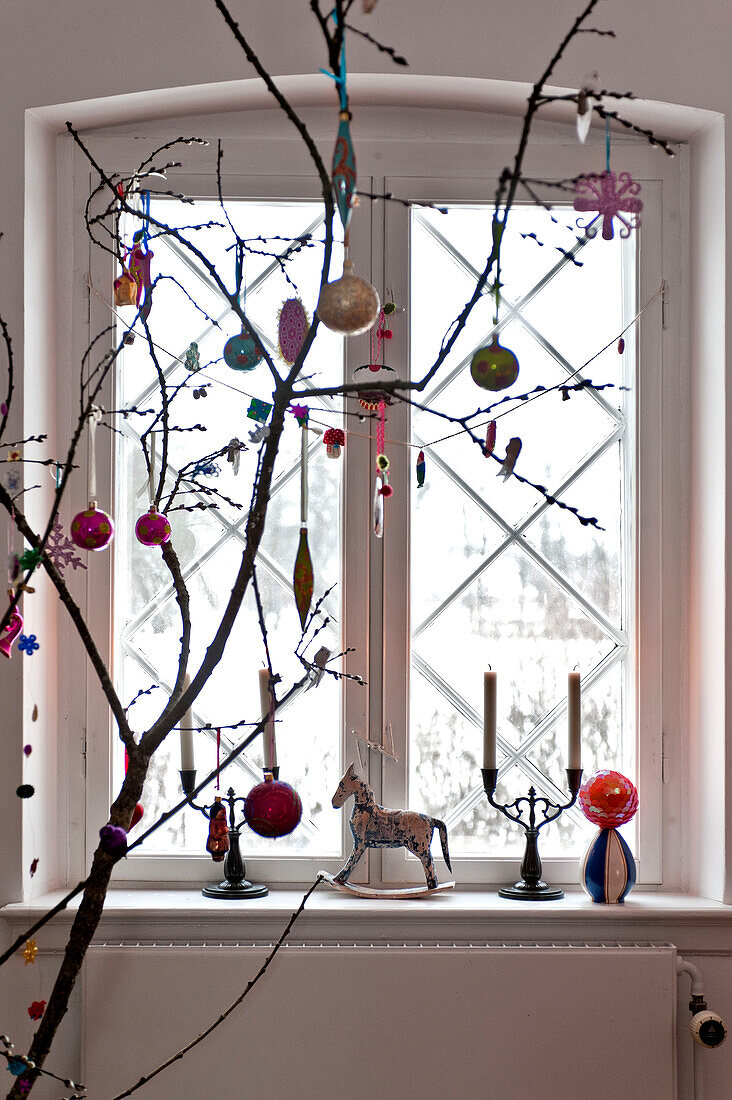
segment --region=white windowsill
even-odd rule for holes
[[[534,903],[516,902],[499,898],[495,889],[486,891],[459,890],[422,899],[392,901],[351,898],[322,886],[310,898],[291,935],[292,942],[439,943],[597,941],[674,941],[680,950],[716,954],[732,954],[732,906],[688,894],[636,891],[621,905],[596,905],[581,891],[569,890],[562,901]],[[172,944],[201,943],[215,945],[268,943],[277,938],[302,898],[304,890],[273,889],[266,898],[240,902],[205,899],[198,889],[110,889],[95,943],[139,944],[151,942]],[[10,942],[64,895],[54,890],[28,903],[15,903],[0,910],[0,939]],[[64,946],[78,898],[36,935],[41,950],[56,952]]]

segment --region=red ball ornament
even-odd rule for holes
[[[252,789],[246,799],[244,810],[247,823],[252,830],[262,837],[282,837],[292,832],[301,820],[302,812],[302,803],[296,791],[288,784],[268,776],[263,782]]]
[[[582,811],[589,821],[602,829],[614,828],[631,820],[638,808],[638,795],[637,790],[630,780],[617,771],[603,770],[587,780],[580,789],[578,799]]]
[[[171,526],[167,516],[157,511],[155,507],[151,506],[148,512],[139,518],[135,527],[135,533],[138,540],[142,545],[149,547],[162,545],[168,542],[171,536]]]
[[[472,358],[470,371],[474,382],[481,388],[492,391],[499,391],[512,385],[517,379],[519,372],[519,363],[514,353],[500,345],[498,339],[494,337],[492,343],[486,347],[479,349]]]
[[[98,551],[105,548],[113,538],[114,526],[111,517],[96,507],[96,503],[91,501],[88,509],[77,514],[71,522],[70,532],[72,541],[81,549]]]
[[[132,830],[139,822],[142,818],[144,813],[144,809],[141,803],[137,803],[132,814],[130,826],[128,832]]]

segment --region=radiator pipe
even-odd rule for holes
[[[688,1005],[692,1016],[689,1028],[694,1044],[692,1048],[693,1080],[693,1092],[694,1100],[703,1100],[702,1071],[701,1053],[697,1050],[697,1046],[712,1048],[720,1045],[726,1039],[727,1029],[723,1019],[715,1013],[708,1011],[703,989],[702,977],[699,968],[677,954],[677,972],[679,976],[684,973],[688,974],[691,980],[691,999]]]

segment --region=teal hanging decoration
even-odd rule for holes
[[[334,151],[332,177],[339,214],[345,231],[348,229],[352,213],[352,203],[356,188],[356,166],[355,155],[350,130],[351,113],[346,109],[342,109],[339,114],[339,127]]]
[[[339,124],[332,165],[332,179],[336,202],[345,233],[347,233],[352,213],[352,206],[356,188],[356,161],[350,129],[351,114],[348,108],[348,99],[346,81],[345,37],[341,41],[338,73],[319,70],[335,81],[339,96]],[[337,23],[337,14],[335,9],[330,13],[333,20]]]

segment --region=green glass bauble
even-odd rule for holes
[[[474,382],[481,388],[492,391],[499,391],[512,385],[516,380],[519,373],[519,364],[517,358],[509,349],[502,347],[495,337],[491,344],[478,350],[472,358],[470,370]]]

